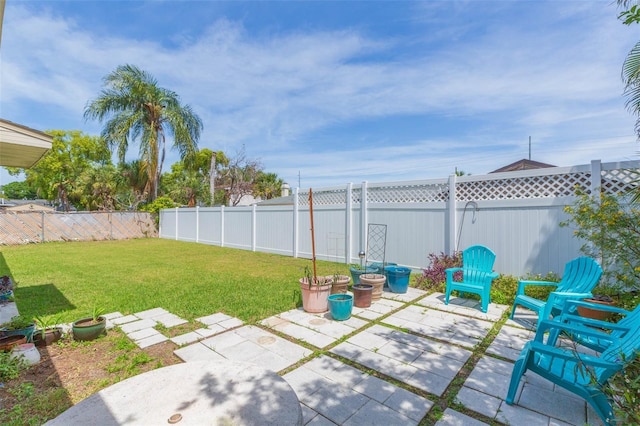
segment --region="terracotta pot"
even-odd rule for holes
[[[586,318],[590,318],[600,320],[605,320],[610,317],[613,313],[612,312],[600,310],[582,306],[578,306],[577,309],[579,315]],[[601,300],[586,298],[588,299],[582,299],[586,302],[603,305],[610,306],[614,306],[616,302],[612,301],[599,301]]]
[[[372,298],[372,302],[376,302],[376,301],[380,300],[383,291],[383,287],[386,280],[385,276],[381,274],[362,274],[360,277],[360,282],[363,284],[373,285]]]
[[[0,352],[6,352],[11,351],[14,347],[26,343],[27,339],[25,335],[11,335],[0,338]]]
[[[313,313],[322,313],[328,311],[328,297],[331,293],[332,286],[330,281],[325,284],[325,277],[317,277],[321,284],[313,284],[310,287],[306,278],[299,279],[300,287],[302,295],[303,308],[306,312]]]
[[[351,278],[345,275],[338,275],[338,279],[334,280],[335,276],[326,276],[325,279],[327,281],[332,281],[331,294],[343,294],[347,293],[349,283]]]
[[[62,336],[62,329],[58,327],[54,328],[46,329],[44,333],[44,338],[42,334],[42,330],[36,330],[33,336],[33,341],[37,347],[42,347],[47,346],[59,340]]]
[[[352,287],[354,298],[354,306],[361,308],[366,308],[371,306],[371,300],[372,296],[373,286],[364,284],[359,284]]]

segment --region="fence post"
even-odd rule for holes
[[[363,181],[361,186],[360,209],[361,218],[360,231],[360,246],[359,251],[366,250],[367,231],[368,213],[368,208],[367,197],[368,199],[367,190],[367,181]]]
[[[42,237],[42,241],[44,244],[45,240],[45,213],[43,210],[41,213],[41,219]]]
[[[221,247],[224,247],[225,224],[225,216],[224,218],[225,212],[225,207],[226,206],[222,205],[220,206],[221,212],[220,226],[221,232]]]
[[[252,220],[251,224],[252,242],[252,251],[256,252],[256,241],[257,235],[256,225],[257,221],[256,220],[257,212],[256,208],[257,208],[256,204],[252,204]]]
[[[601,177],[602,167],[601,160],[591,160],[591,181],[590,185],[591,195],[596,202],[596,203],[600,203],[601,185]]]
[[[457,217],[456,200],[457,196],[456,191],[456,175],[454,174],[449,176],[449,195],[447,205],[449,223],[448,230],[448,237],[445,241],[445,252],[452,254],[457,249]]]
[[[298,232],[299,224],[299,186],[294,189],[293,199],[294,203],[293,204],[293,257],[296,258],[298,257],[298,238],[299,230]]]
[[[199,242],[199,225],[200,221],[199,214],[199,206],[196,206],[196,242]]]
[[[179,240],[178,223],[179,223],[178,216],[179,212],[178,207],[175,207],[175,240]]]
[[[348,183],[346,188],[345,211],[346,224],[345,229],[345,264],[350,264],[353,243],[352,242],[352,191],[353,183]]]

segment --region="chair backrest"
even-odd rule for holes
[[[640,327],[634,327],[622,338],[613,342],[610,347],[605,350],[601,355],[601,359],[615,363],[627,363],[632,361],[640,350]],[[605,382],[615,371],[609,369],[595,368],[596,380],[601,384]]]
[[[475,281],[479,279],[483,279],[486,274],[492,272],[493,266],[496,256],[489,248],[481,245],[475,245],[469,247],[463,251],[462,258],[463,277],[465,281]]]
[[[598,263],[593,259],[589,257],[579,257],[566,264],[563,276],[558,286],[556,291],[562,292],[585,293],[590,292],[597,284],[602,274],[602,269]]]

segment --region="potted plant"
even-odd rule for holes
[[[20,335],[25,335],[27,342],[31,342],[33,333],[35,329],[35,325],[34,320],[23,316],[18,315],[13,317],[9,322],[0,325],[0,330],[3,336]]]
[[[383,287],[386,281],[385,275],[372,273],[367,273],[360,276],[360,282],[363,284],[367,284],[373,286],[372,295],[372,303],[380,300],[383,291]]]
[[[360,284],[360,276],[363,274],[372,274],[377,272],[378,268],[374,266],[364,266],[357,264],[350,264],[350,272],[352,277],[353,285]]]
[[[406,267],[392,266],[385,266],[385,275],[387,279],[387,284],[390,290],[394,293],[406,293],[408,290],[409,280],[411,272],[411,269]]]
[[[12,300],[13,296],[13,283],[10,277],[5,275],[0,278],[0,301],[8,301]]]
[[[337,271],[334,275],[325,277],[325,280],[331,280],[332,282],[331,294],[343,294],[347,293],[349,283],[351,279],[350,277],[345,275],[340,275]]]
[[[352,288],[354,297],[354,306],[361,308],[367,308],[371,306],[373,286],[368,284],[361,284],[354,284]]]
[[[24,344],[27,342],[25,335],[10,335],[8,336],[0,337],[0,352],[9,352],[15,347],[19,345]]]
[[[605,320],[611,316],[613,312],[609,311],[602,310],[595,308],[590,308],[586,306],[577,306],[578,314],[583,317],[601,320]],[[614,301],[610,296],[602,294],[595,294],[592,298],[588,298],[582,299],[586,302],[601,305],[612,306],[616,305]]]
[[[302,295],[303,308],[306,312],[313,313],[320,313],[328,311],[328,297],[331,293],[332,284],[332,280],[325,277],[317,277],[312,274],[308,266],[305,266],[305,276],[299,279],[299,282]]]
[[[103,315],[104,311],[99,308],[94,308],[91,316],[80,319],[72,323],[72,331],[74,340],[85,341],[89,341],[95,339],[105,332],[106,328],[106,319]]]
[[[353,296],[350,294],[346,294],[338,293],[336,294],[331,294],[328,298],[328,303],[330,312],[334,320],[342,321],[346,320],[350,318],[353,306]]]
[[[59,340],[62,336],[62,328],[57,325],[61,322],[59,317],[48,317],[36,316],[35,321],[38,328],[36,330],[33,336],[33,341],[36,346],[40,347],[49,345]]]

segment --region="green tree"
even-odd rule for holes
[[[128,207],[128,205],[119,205],[117,196],[119,189],[125,185],[125,179],[112,164],[107,164],[85,170],[79,179],[77,187],[77,192],[80,199],[80,204],[87,210],[101,210],[105,211],[118,210],[122,207]]]
[[[104,165],[111,164],[111,155],[105,141],[99,137],[90,136],[78,131],[51,130],[46,132],[53,137],[52,147],[36,165],[28,169],[9,169],[9,173],[15,175],[23,171],[26,176],[26,182],[30,187],[35,188],[39,196],[48,200],[55,201],[67,212],[72,204],[79,208],[82,198],[81,177],[91,169]]]
[[[120,163],[124,162],[130,141],[138,141],[140,148],[140,159],[145,163],[149,184],[149,199],[154,200],[158,195],[158,187],[166,151],[166,137],[172,135],[174,140],[173,145],[180,153],[180,158],[188,163],[194,160],[201,131],[203,127],[201,120],[193,111],[189,105],[181,105],[178,94],[167,89],[159,87],[156,80],[148,73],[132,65],[121,65],[105,77],[101,94],[87,105],[84,112],[85,119],[96,119],[104,123],[102,135],[112,149],[116,148]]]
[[[14,181],[16,182],[11,182],[2,186],[2,191],[4,198],[13,199],[26,199],[28,200],[37,198],[37,191],[33,188],[25,181]]]
[[[255,182],[253,195],[256,197],[260,197],[263,199],[271,199],[280,196],[284,179],[278,178],[277,173],[266,173],[262,171],[259,171],[256,177]]]
[[[628,54],[623,64],[622,73],[622,78],[625,85],[624,91],[624,95],[627,99],[626,104],[627,109],[637,116],[635,130],[640,138],[640,41],[638,41]],[[618,17],[626,25],[630,25],[634,23],[640,23],[640,3],[636,0],[618,0],[617,3],[623,10]],[[636,203],[640,201],[640,178],[634,180],[635,188],[631,191],[632,195],[631,201]]]
[[[124,206],[128,206],[129,209],[137,210],[139,204],[148,199],[149,189],[149,182],[146,167],[146,162],[139,160],[135,160],[129,163],[121,163],[119,166],[119,173],[125,183],[118,192],[118,202]]]
[[[171,172],[163,174],[161,181],[161,187],[164,193],[180,204],[184,205],[195,206],[199,200],[206,205],[213,205],[212,198],[211,186],[216,187],[215,180],[217,176],[230,161],[222,151],[214,152],[206,148],[201,150],[196,154],[195,159],[190,165],[183,162],[174,163],[171,167]]]
[[[570,215],[570,219],[561,223],[561,226],[570,226],[574,228],[574,235],[584,241],[581,251],[588,256],[600,259],[603,272],[602,285],[616,289],[627,291],[640,289],[640,210],[633,205],[629,205],[624,197],[602,194],[599,199],[584,193],[578,193],[578,199],[574,205],[565,207],[564,211]]]

